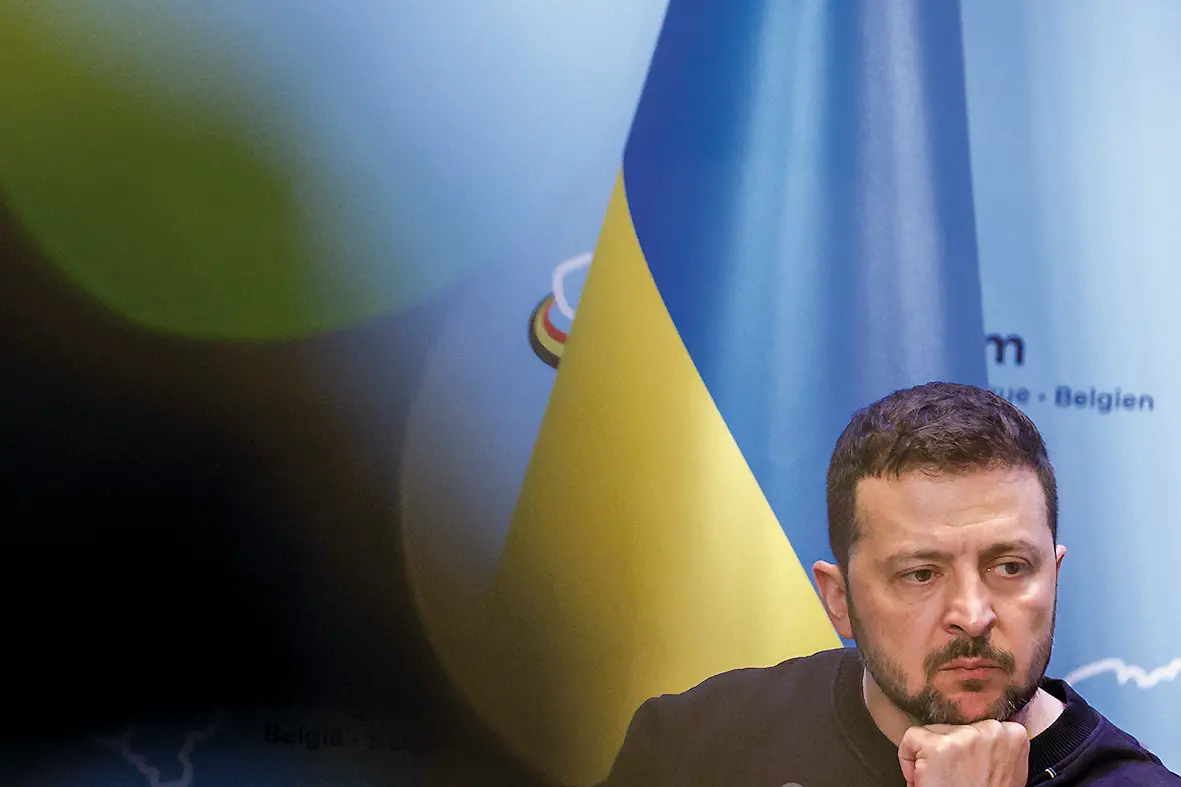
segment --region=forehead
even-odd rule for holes
[[[961,473],[932,473],[916,470],[895,477],[862,479],[856,488],[857,515],[859,534],[857,547],[877,552],[893,549],[902,544],[922,548],[938,546],[945,549],[984,547],[1000,539],[1019,538],[1052,545],[1044,494],[1036,474],[1028,468],[998,468]]]

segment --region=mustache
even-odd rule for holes
[[[1007,674],[1012,674],[1016,667],[1016,660],[1013,654],[1007,651],[993,646],[989,641],[988,635],[976,638],[961,638],[954,640],[942,648],[928,655],[925,664],[929,680],[942,666],[959,659],[980,659],[994,662]]]

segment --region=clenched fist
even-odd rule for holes
[[[908,787],[1025,787],[1028,774],[1029,739],[1025,727],[1017,723],[986,720],[969,725],[933,725],[909,728],[901,741],[898,756]]]

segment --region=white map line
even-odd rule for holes
[[[588,251],[575,256],[561,263],[554,269],[552,277],[552,289],[555,303],[562,314],[568,319],[573,319],[575,312],[566,297],[564,290],[564,280],[567,275],[579,268],[589,266],[593,259],[593,252]]]
[[[104,739],[101,742],[119,752],[123,759],[136,767],[140,774],[144,776],[150,787],[191,787],[194,776],[194,772],[191,757],[197,743],[212,737],[219,724],[215,722],[206,728],[190,730],[177,754],[177,759],[181,764],[182,772],[179,778],[168,781],[161,781],[161,773],[159,769],[149,764],[146,758],[132,750],[131,743],[134,736],[134,727],[128,727],[122,735],[116,738]]]
[[[1065,682],[1073,685],[1106,673],[1115,673],[1117,680],[1121,685],[1133,680],[1140,689],[1149,689],[1161,682],[1177,680],[1181,675],[1181,657],[1175,658],[1168,663],[1148,671],[1136,665],[1126,663],[1121,658],[1111,657],[1098,660],[1075,669],[1065,677]]]

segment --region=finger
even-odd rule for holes
[[[1007,722],[1003,725],[1000,735],[1008,741],[1015,749],[1029,751],[1031,738],[1028,729],[1022,725],[1017,723]]]
[[[900,742],[898,754],[900,761],[907,761],[914,763],[925,749],[931,746],[933,742],[945,736],[922,727],[916,726],[908,729],[904,734]]]
[[[986,719],[972,723],[970,726],[989,736],[999,736],[1004,728],[1001,722],[994,719]]]
[[[1003,739],[1015,743],[1022,739],[1029,740],[1029,731],[1024,725],[1014,722],[1002,722],[989,719],[973,723],[969,726],[974,728],[990,739],[999,740]]]
[[[906,781],[907,787],[915,787],[915,775],[916,765],[914,761],[910,760],[905,760],[900,757],[901,770]]]
[[[1031,738],[1029,730],[1024,725],[1014,722],[1006,722],[1001,725],[1005,731],[1015,739],[1022,738],[1028,742]]]
[[[961,728],[961,725],[939,724],[931,724],[929,725],[924,725],[923,728],[933,733],[943,735],[950,734]]]

